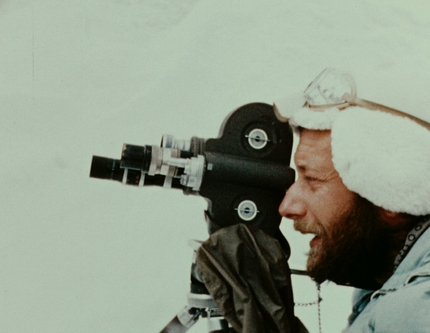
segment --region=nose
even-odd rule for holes
[[[306,215],[306,206],[300,195],[300,185],[296,182],[289,188],[281,203],[279,207],[279,212],[281,216],[294,220],[296,220]]]

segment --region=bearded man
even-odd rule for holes
[[[353,309],[346,332],[430,332],[430,218],[430,187],[428,178],[430,174],[430,118],[429,103],[418,105],[409,99],[410,108],[402,111],[357,98],[355,84],[350,76],[332,69],[327,69],[309,85],[304,94],[305,100],[304,107],[293,113],[289,121],[301,138],[294,157],[298,176],[296,181],[289,189],[279,209],[281,215],[293,220],[295,229],[302,233],[316,235],[311,241],[307,267],[308,274],[318,283],[329,280],[339,284],[356,286]]]
[[[388,80],[368,82],[368,92],[390,107],[357,97],[355,82],[351,76],[333,69],[326,69],[300,94],[299,105],[294,106],[294,99],[285,100],[274,109],[288,120],[300,139],[294,157],[298,177],[288,190],[279,208],[280,215],[294,221],[295,229],[304,234],[313,234],[307,264],[307,272],[318,284],[327,280],[356,288],[353,299],[353,308],[345,333],[374,332],[407,333],[430,332],[430,154],[430,105],[427,92],[414,74],[409,84],[407,80],[390,82],[390,86],[399,86],[398,90],[385,87]],[[280,250],[267,237],[247,226],[233,226],[212,235],[197,252],[197,262],[200,274],[218,306],[237,332],[307,332],[294,315],[289,269]],[[413,88],[416,94],[402,95],[404,87]],[[228,259],[235,250],[240,254]]]

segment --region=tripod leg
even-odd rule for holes
[[[162,333],[185,333],[188,329],[187,327],[182,325],[177,316],[176,316],[159,332]]]
[[[159,332],[161,333],[185,333],[196,323],[201,312],[199,309],[194,308],[186,306]]]

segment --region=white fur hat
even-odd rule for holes
[[[359,106],[350,106],[341,111],[334,107],[321,110],[317,110],[306,107],[297,109],[289,115],[290,123],[293,127],[300,127],[317,130],[331,130],[333,163],[346,187],[362,196],[378,206],[393,212],[402,212],[414,215],[425,215],[430,213],[430,130],[407,118]],[[422,94],[420,100],[409,99],[407,95],[402,95],[403,100],[408,100],[415,109],[407,110],[408,114],[429,122],[430,118],[430,110],[426,107],[430,104],[422,101],[428,96]],[[376,102],[381,101],[370,99]]]

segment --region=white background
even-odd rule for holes
[[[427,1],[363,1],[293,0],[289,1],[165,0],[69,0],[2,0],[0,4],[0,127],[1,149],[0,206],[0,332],[14,333],[33,332],[158,332],[186,302],[191,254],[186,240],[207,238],[203,214],[206,204],[202,198],[185,196],[179,191],[156,188],[136,189],[111,182],[92,179],[88,177],[92,155],[120,158],[122,144],[159,144],[162,134],[169,133],[180,139],[216,137],[224,116],[239,106],[256,101],[269,103],[305,87],[324,68],[334,66],[373,79],[404,67],[419,73],[429,63],[430,7]],[[325,283],[322,288],[322,332],[341,332],[350,309],[350,289]],[[294,268],[303,268],[309,239],[293,231],[290,221],[283,221],[282,229],[292,245],[293,255],[289,264]],[[316,300],[315,285],[305,278],[294,278],[296,303]],[[312,332],[318,332],[317,308],[297,308],[297,314]],[[205,322],[201,321],[189,332],[206,332]]]

